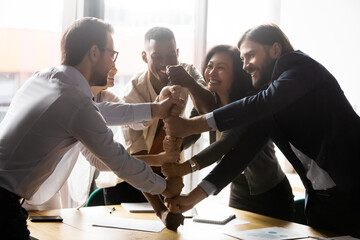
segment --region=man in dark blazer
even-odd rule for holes
[[[245,32],[238,44],[243,62],[243,68],[252,76],[252,83],[256,88],[264,89],[257,94],[242,99],[205,115],[190,119],[168,118],[165,125],[168,134],[178,137],[211,129],[227,130],[237,126],[248,125],[247,132],[242,135],[239,146],[221,161],[207,177],[192,192],[187,195],[168,200],[170,206],[173,211],[183,211],[191,207],[211,194],[217,193],[222,189],[245,168],[254,155],[266,142],[269,138],[273,140],[291,163],[301,178],[306,190],[306,207],[305,211],[309,225],[341,233],[360,237],[360,203],[360,119],[348,101],[335,78],[319,63],[300,51],[295,51],[287,38],[277,25],[270,24],[257,26]],[[243,158],[231,158],[231,154],[236,154]],[[232,160],[243,159],[240,161],[230,161]]]

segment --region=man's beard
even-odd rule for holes
[[[262,89],[267,88],[271,81],[272,74],[273,70],[276,60],[273,60],[269,57],[267,57],[264,62],[263,66],[264,66],[262,70],[261,71],[260,79],[257,82],[255,87],[258,89]]]
[[[107,75],[101,74],[97,72],[93,72],[93,73],[90,78],[89,83],[90,86],[105,86],[107,83]]]

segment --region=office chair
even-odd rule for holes
[[[85,207],[96,206],[105,205],[104,197],[103,192],[103,188],[98,188],[91,193],[87,202],[85,205]]]

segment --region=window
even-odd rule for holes
[[[19,87],[36,71],[51,66],[58,66],[60,62],[60,42],[62,27],[63,0],[56,0],[52,1],[42,0],[34,0],[30,1],[22,0],[11,0],[13,1],[0,0],[1,4],[0,13],[0,37],[1,41],[0,50],[1,54],[0,63],[0,121],[2,120],[14,94]]]
[[[111,23],[115,29],[114,39],[115,49],[119,54],[116,64],[118,71],[116,78],[116,86],[111,90],[118,94],[121,90],[121,86],[124,86],[131,77],[147,68],[146,64],[142,61],[141,54],[144,44],[144,35],[146,31],[155,26],[161,26],[168,27],[174,32],[179,52],[179,61],[194,63],[194,24],[195,6],[194,1],[190,0],[181,1],[181,4],[173,4],[169,1],[165,0],[155,0],[151,1],[145,0],[124,0],[120,1],[114,0],[105,0],[105,5],[104,20]]]

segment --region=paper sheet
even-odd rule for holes
[[[305,238],[309,235],[300,234],[293,232],[290,231],[284,228],[278,227],[272,227],[268,228],[265,228],[248,230],[238,231],[233,231],[225,232],[224,234],[240,239],[253,240],[263,240],[268,239],[275,240],[303,238]]]
[[[327,240],[353,240],[358,239],[360,238],[356,238],[349,236],[338,236],[340,237],[325,238]]]
[[[128,219],[116,218],[113,218],[109,219],[103,219],[95,220],[92,224],[92,226],[99,227],[103,227],[116,228],[134,230],[143,231],[154,232],[158,232],[162,231],[165,227],[163,223],[161,221],[153,220],[148,220]]]

